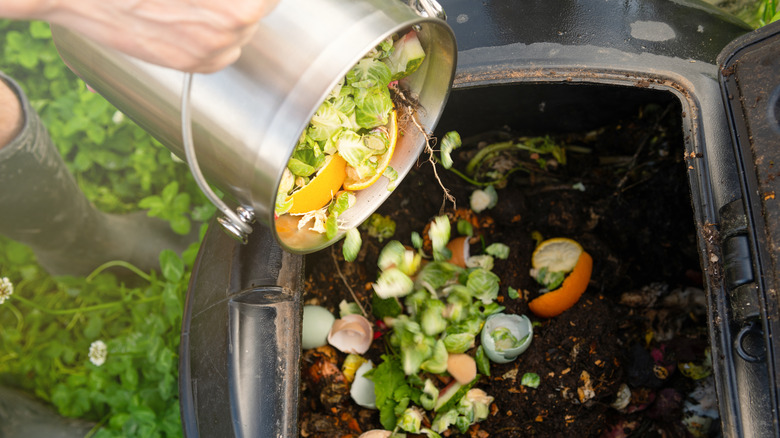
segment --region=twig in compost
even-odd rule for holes
[[[335,250],[335,246],[331,246],[331,254],[337,273],[346,287],[350,293],[352,297],[359,307],[363,316],[366,317],[368,316],[366,311],[362,304],[361,304],[354,291],[349,284],[346,278],[343,274],[340,268],[336,255]]]
[[[655,132],[659,129],[661,122],[672,109],[672,105],[668,105],[660,116],[654,122],[650,132],[643,137],[633,156],[625,173],[617,185],[614,195],[614,197],[625,191],[624,186],[626,183],[632,170],[633,170],[637,167],[637,163],[639,156],[642,152]]]

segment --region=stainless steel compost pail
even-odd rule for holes
[[[432,0],[283,0],[273,12],[261,21],[259,29],[236,63],[217,73],[193,76],[190,89],[186,94],[187,74],[149,64],[104,47],[64,28],[53,26],[53,38],[64,61],[89,85],[180,157],[197,158],[188,160],[197,180],[201,173],[238,204],[238,214],[215,197],[211,198],[228,218],[221,223],[242,240],[251,230],[249,223],[255,217],[271,228],[284,249],[298,253],[311,252],[328,246],[341,237],[346,229],[356,227],[380,205],[390,193],[386,179],[356,193],[356,204],[340,216],[342,230],[332,239],[306,229],[277,232],[274,214],[275,199],[281,178],[301,134],[328,93],[364,55],[387,37],[409,29],[415,29],[426,54],[425,62],[403,84],[419,101],[418,122],[430,132],[436,123],[448,96],[456,64],[456,44],[452,29],[443,21],[441,8]],[[400,126],[403,131],[390,164],[401,180],[415,163],[426,141],[426,135],[417,128]],[[182,106],[191,114],[192,148],[185,154],[187,142],[183,142],[182,127],[188,128],[189,113],[182,122]],[[209,186],[200,179],[201,188],[209,195]]]

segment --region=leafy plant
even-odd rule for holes
[[[50,277],[37,263],[33,252],[22,244],[0,237],[0,277],[7,278],[12,287],[0,306],[0,384],[20,387],[54,406],[62,415],[87,419],[98,423],[91,436],[182,436],[177,387],[178,346],[184,295],[199,243],[194,244],[180,257],[167,249],[160,254],[160,273],[145,273],[120,260],[106,264],[87,277]],[[0,69],[20,84],[86,196],[98,209],[119,214],[149,208],[149,214],[167,220],[175,232],[188,233],[195,222],[207,221],[215,211],[192,179],[187,168],[165,148],[77,78],[58,57],[48,25],[41,22],[19,22],[0,20]]]
[[[178,348],[183,302],[190,274],[189,269],[194,258],[189,250],[186,261],[168,249],[160,253],[160,273],[147,274],[124,262],[108,262],[87,277],[51,278],[39,270],[30,251],[18,243],[6,241],[0,257],[3,266],[16,266],[19,271],[9,273],[10,281],[15,284],[14,292],[0,307],[0,341],[3,353],[0,357],[0,375],[4,384],[18,384],[56,407],[62,415],[87,419],[97,422],[95,437],[126,436],[181,436],[177,382]],[[128,270],[138,276],[124,284],[110,270]]]
[[[757,11],[759,25],[762,26],[780,19],[780,3],[776,0],[762,0],[759,5],[758,12]]]
[[[206,200],[191,177],[187,166],[172,157],[170,152],[141,128],[127,118],[101,96],[89,90],[84,82],[74,75],[61,60],[52,41],[48,24],[41,22],[17,22],[0,20],[0,38],[3,42],[0,70],[15,79],[22,87],[85,195],[101,210],[120,213],[138,210],[140,200],[149,197],[162,196],[163,189],[175,182],[174,197],[183,194],[190,197],[193,205],[207,205]],[[214,211],[208,209],[204,212],[193,207],[194,211],[202,212],[197,218],[191,217],[190,210],[158,208],[151,213],[171,222],[174,230],[181,231],[185,229],[184,223],[190,219],[201,220]],[[145,201],[154,205],[155,200]]]

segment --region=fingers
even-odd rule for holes
[[[211,0],[138,0],[129,3],[125,0],[72,0],[64,3],[68,9],[51,14],[48,19],[83,34],[89,38],[141,60],[166,67],[189,72],[208,73],[217,71],[236,61],[240,57],[242,47],[250,40],[257,30],[259,20],[266,15],[276,6],[277,0],[252,0],[228,2],[215,2]]]

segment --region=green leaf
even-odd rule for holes
[[[398,403],[393,396],[396,389],[406,385],[405,376],[399,360],[393,356],[382,355],[382,362],[365,376],[374,382],[374,387],[376,399],[376,404],[380,411],[380,421],[385,429],[389,430],[393,430],[396,424],[396,416],[394,411]]]
[[[434,259],[437,261],[449,260],[449,255],[445,254],[447,250],[446,246],[450,239],[451,228],[449,220],[447,216],[438,216],[432,221],[428,234],[431,240],[434,254]]]
[[[295,158],[291,158],[288,162],[287,167],[294,175],[307,177],[312,175],[316,172],[317,168],[314,166],[310,165],[299,159]]]
[[[463,353],[473,347],[475,340],[475,335],[471,333],[457,333],[447,335],[444,339],[444,345],[448,353]]]
[[[421,369],[428,372],[436,374],[443,374],[447,369],[448,352],[444,343],[440,338],[434,345],[432,355],[421,364]],[[436,403],[434,399],[432,403]]]
[[[95,143],[99,145],[105,141],[106,137],[106,131],[101,127],[97,125],[91,125],[86,128],[86,133],[88,138]]]
[[[178,234],[183,235],[189,234],[191,227],[191,223],[189,219],[185,216],[176,216],[169,219],[170,225],[172,230]]]
[[[327,218],[325,224],[325,235],[327,239],[332,239],[338,234],[339,228],[338,223],[338,219],[339,213],[331,213]],[[354,261],[354,258],[350,260],[347,257],[345,252],[345,261]]]
[[[31,36],[38,39],[45,39],[47,40],[51,38],[51,31],[48,23],[41,21],[31,21],[29,27]]]
[[[451,154],[453,151],[461,146],[461,139],[459,134],[455,131],[451,131],[446,133],[441,142],[440,150],[441,164],[446,169],[450,169],[453,163],[451,156]]]
[[[468,221],[464,219],[459,219],[456,225],[458,233],[463,236],[471,237],[473,234],[473,228],[472,224]]]
[[[484,375],[490,377],[490,361],[486,354],[482,345],[477,348],[475,355],[475,360],[477,365],[477,369],[479,373]]]
[[[390,82],[392,74],[388,66],[382,62],[371,58],[365,58],[360,61],[347,73],[346,78],[347,85],[358,88],[386,88]]]
[[[161,271],[166,280],[176,283],[182,279],[184,272],[184,264],[182,259],[172,250],[167,249],[160,252],[159,260]]]
[[[89,317],[88,321],[83,331],[84,337],[88,339],[97,339],[100,335],[100,333],[103,327],[103,320],[99,314],[94,314]]]
[[[418,250],[422,248],[423,243],[423,239],[421,235],[417,232],[415,231],[411,233],[411,239],[413,247]]]
[[[490,255],[503,260],[507,259],[509,255],[510,249],[507,245],[500,243],[493,243],[486,248],[485,252]]]
[[[386,86],[372,88],[361,94],[356,102],[355,119],[358,125],[365,129],[370,129],[388,124],[389,119],[389,115],[393,108],[392,98]]]
[[[463,270],[457,266],[454,265],[447,262],[441,262],[435,261],[427,264],[421,269],[416,278],[415,283],[418,287],[427,287],[433,290],[438,290],[456,278]]]
[[[361,224],[360,228],[364,230],[372,237],[376,238],[381,243],[385,239],[390,238],[394,235],[396,228],[396,223],[391,219],[389,215],[385,216],[374,212],[368,219]]]
[[[483,304],[489,304],[497,298],[499,289],[499,277],[493,273],[487,270],[481,268],[477,268],[469,274],[466,286],[472,291],[475,298],[480,299]]]
[[[375,317],[379,319],[383,319],[386,317],[395,317],[401,314],[402,308],[397,298],[392,297],[385,299],[380,298],[376,293],[372,293],[372,312]]]
[[[409,32],[394,42],[394,48],[385,61],[389,66],[392,73],[392,80],[398,80],[415,72],[423,62],[425,57],[425,53],[415,32]]]
[[[362,245],[362,240],[359,231],[355,228],[351,228],[346,233],[345,240],[343,246],[343,254],[346,261],[351,262],[356,259]]]
[[[536,373],[525,373],[521,379],[521,385],[532,388],[537,388],[540,383],[540,376]]]
[[[512,299],[516,299],[520,296],[518,291],[510,286],[509,288],[508,286],[507,293],[508,297]]]
[[[171,204],[174,198],[179,192],[179,186],[178,182],[174,181],[167,184],[161,193],[161,198],[164,204]]]
[[[122,386],[130,390],[133,390],[137,388],[139,383],[139,377],[138,372],[135,368],[131,367],[126,367],[121,377]]]

